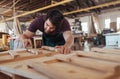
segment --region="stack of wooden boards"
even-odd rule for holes
[[[25,53],[29,51],[15,51],[18,53],[14,55],[11,55],[7,52],[1,53],[0,56],[0,79],[30,79],[28,78],[35,79],[120,79],[120,50],[116,49],[95,48],[91,48],[93,49],[89,52],[79,51],[72,51],[72,53],[67,55],[59,54],[55,51],[50,51],[42,49],[32,49],[38,53]]]

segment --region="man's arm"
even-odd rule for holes
[[[24,47],[32,47],[32,43],[30,39],[31,38],[36,34],[32,32],[31,32],[28,30],[26,30],[20,37],[20,38],[23,42],[24,43]]]
[[[31,32],[28,30],[27,30],[19,37],[22,39],[28,39],[32,38],[35,34],[36,33]]]
[[[58,48],[60,53],[65,54],[66,54],[70,53],[72,44],[73,44],[74,38],[73,40],[73,36],[71,32],[72,31],[67,31],[63,32],[63,35],[65,40],[65,44],[61,46],[56,46],[56,48]]]
[[[71,31],[65,31],[64,33],[63,31],[63,35],[65,40],[65,46],[68,46],[70,49],[71,47],[72,46],[74,41],[73,36]]]

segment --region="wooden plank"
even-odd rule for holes
[[[55,55],[56,58],[60,60],[64,61],[70,64],[74,64],[80,67],[91,68],[89,69],[97,70],[108,73],[109,72],[113,73],[110,75],[113,75],[107,78],[108,79],[120,79],[117,77],[120,77],[120,64],[118,63],[107,61],[106,61],[95,59],[83,57],[71,56],[73,57],[69,56],[67,57],[64,55]]]
[[[14,58],[8,59],[0,61],[0,65],[1,64],[12,62],[24,60],[36,58],[47,56],[51,56],[57,53],[55,52],[48,52],[46,53],[40,53],[37,55],[28,55],[30,54],[26,53],[27,56],[23,55],[25,56],[21,56]],[[24,52],[24,54],[25,54],[25,53]]]
[[[19,75],[23,77],[35,79],[47,79],[51,78],[56,79],[119,79],[120,75],[120,61],[117,55],[102,54],[91,52],[86,53],[82,51],[72,51],[73,53],[67,55],[59,54],[55,55],[55,56],[53,55],[57,53],[55,52],[44,52],[37,54],[39,55],[34,55],[27,53],[21,53],[19,58],[21,58],[19,62],[18,62],[19,60],[13,61],[10,64],[11,60],[9,63],[2,63],[0,67],[0,71],[5,71],[11,73],[15,75]],[[22,62],[22,57],[28,57],[29,58],[24,59],[24,58],[23,59],[25,62],[23,63],[19,63]],[[31,58],[28,56],[37,56],[40,55],[39,57]],[[29,66],[33,68],[28,68],[27,65]],[[44,59],[44,56],[51,56],[49,57],[45,57]],[[28,62],[27,64],[26,66],[26,61],[27,63]],[[27,60],[30,59],[31,59],[32,60]],[[8,65],[12,64],[11,65],[11,66]],[[116,60],[113,59],[115,58]],[[119,61],[116,61],[117,60]],[[14,63],[16,64],[13,64]]]
[[[0,62],[6,61],[9,60],[7,61],[15,59],[19,57],[20,59],[20,57],[31,56],[32,54],[24,52],[17,53],[15,52],[10,52],[13,53],[14,53],[18,56],[11,56],[11,55],[7,53],[3,53],[2,55],[0,54],[1,55],[0,58]],[[14,55],[15,54],[13,54],[13,55]]]
[[[1,51],[0,56],[4,56],[9,55],[9,51],[4,51],[6,52],[2,52]],[[17,53],[25,53],[27,51],[23,49],[24,50],[20,49],[22,50],[12,50],[15,51]]]
[[[14,58],[14,57],[12,57],[8,54],[8,52],[5,52],[5,53],[4,52],[0,54],[0,64],[2,64],[2,63],[7,63],[7,62],[21,61],[21,60],[26,60],[26,59],[37,58],[40,57],[40,56],[43,57],[43,56],[50,56],[56,54],[56,52],[52,52],[52,51],[46,51],[46,50],[43,50],[40,48],[40,49],[29,49],[30,50],[30,52],[25,50],[20,50],[18,51],[17,49],[15,52],[17,52],[17,53],[19,56],[18,56]],[[36,54],[36,52],[38,53]],[[33,53],[32,52],[33,52]],[[38,54],[38,55],[37,54]]]
[[[19,78],[23,77],[23,78],[36,79],[48,79],[50,78],[46,77],[43,75],[34,71],[34,70],[27,68],[26,64],[25,66],[24,64],[23,66],[16,69],[17,68],[6,67],[8,66],[4,67],[6,66],[0,66],[0,70],[3,71],[10,73],[14,75],[18,75],[22,77]]]
[[[53,62],[51,63],[46,62],[49,64],[37,63],[30,63],[27,65],[35,69],[36,71],[41,72],[46,75],[50,78],[57,79],[55,78],[60,79],[105,79],[113,74],[109,73],[105,74],[104,72],[95,71],[90,69],[79,67],[67,64],[68,63],[64,63],[53,61],[55,62],[51,61]],[[58,71],[60,72],[57,72]]]
[[[97,53],[93,52],[90,52],[86,53],[82,51],[74,51],[81,57],[86,57],[91,58],[104,60],[113,62],[117,62],[120,63],[120,56],[116,55],[104,54]]]
[[[72,64],[77,64],[79,66],[84,66],[85,67],[94,69],[99,70],[105,72],[111,72],[115,73],[119,71],[120,71],[120,64],[118,63],[106,61],[93,59],[92,58],[80,57],[77,56],[67,57],[64,55],[56,55],[56,57],[55,55],[56,59],[63,61],[65,61]]]
[[[111,62],[99,60],[92,59],[90,58],[77,57],[73,57],[69,59],[71,59],[71,62],[78,64],[81,66],[83,66],[94,69],[99,70],[105,72],[110,72],[114,74],[115,73],[119,71],[120,71],[120,64],[118,63]]]
[[[99,53],[100,53],[113,54],[115,54],[120,55],[120,50],[116,49],[112,49],[104,48],[99,48],[95,47],[91,49],[91,51]]]
[[[59,79],[58,76],[57,76],[53,74],[50,73],[52,72],[48,73],[49,72],[45,70],[47,69],[41,68],[41,66],[39,67],[35,65],[32,65],[35,63],[31,63],[27,65],[29,66],[28,67],[35,69],[37,71],[42,72],[42,74],[44,74],[51,79]]]
[[[111,79],[116,78],[118,77],[115,75],[119,75],[120,78],[120,64],[113,63],[104,61],[97,60],[93,59],[85,58],[80,58],[76,57],[78,58],[74,57],[70,60],[73,60],[71,61],[77,64],[80,64],[78,65],[81,66],[95,70],[98,70],[106,73],[106,74],[110,72],[111,74],[111,76],[108,76],[108,79],[111,77]],[[78,63],[78,62],[79,62],[80,63]],[[114,76],[114,77],[113,78],[113,76]]]
[[[12,62],[24,60],[34,58],[41,57],[45,55],[41,54],[36,56],[34,55],[32,56],[20,57],[12,59],[8,59],[0,61],[0,64]]]
[[[5,63],[1,65],[0,66],[0,71],[2,71],[7,72],[12,74],[21,76],[26,78],[33,79],[49,79],[49,78],[40,73],[39,73],[32,69],[27,67],[26,63],[28,62],[35,61],[43,60],[44,57],[40,58],[37,58],[28,60],[20,61],[13,62],[9,63]],[[47,58],[46,56],[45,58]]]
[[[1,52],[0,55],[1,56],[9,55],[8,51],[4,52]]]

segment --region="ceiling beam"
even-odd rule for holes
[[[9,0],[7,0],[1,4],[0,3],[0,7],[4,7],[3,6],[13,3]]]
[[[30,5],[30,3],[28,2],[23,2],[22,0],[22,2],[16,5],[16,9],[21,9],[19,8],[24,7]]]
[[[12,0],[11,2],[7,3],[1,7],[6,7],[13,4]]]
[[[16,5],[16,9],[18,9],[18,10],[23,10],[24,8],[28,8],[29,9],[30,6],[34,6],[35,3],[39,3],[38,1],[41,1],[41,0],[34,0],[34,2],[33,3],[29,1],[28,2],[23,2],[22,0],[21,3],[20,3]],[[24,0],[25,1],[25,0]],[[23,2],[23,3],[22,2]]]
[[[69,12],[65,12],[64,15],[67,15],[79,12],[88,11],[93,9],[100,8],[112,5],[120,4],[120,0],[116,1],[114,1],[107,3],[102,4],[95,6],[90,7],[82,9],[80,9],[73,11]]]
[[[45,5],[45,1],[43,0],[39,0],[35,2],[30,5],[29,4],[27,8],[30,10],[34,10],[40,8],[38,7],[43,7],[48,5]],[[38,4],[39,3],[41,4]]]
[[[12,9],[8,9],[8,10],[2,12],[1,15],[6,16],[11,16],[13,14],[13,10]]]
[[[59,5],[67,3],[72,1],[74,0],[65,0],[58,2],[58,3],[46,6],[42,8],[41,8],[31,11],[18,15],[15,16],[10,18],[6,18],[6,21],[12,20],[12,19],[20,17],[34,13],[40,11],[54,7]],[[4,22],[4,20],[1,20],[0,22]]]
[[[0,2],[0,5],[6,1],[8,0],[4,0]]]
[[[15,4],[10,7],[8,7],[10,8],[0,13],[1,14],[4,16],[11,16],[13,13],[13,9],[12,9],[14,6],[15,5],[21,0],[18,0],[14,3]]]

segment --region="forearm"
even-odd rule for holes
[[[29,39],[35,35],[35,34],[27,30],[27,31],[20,36],[21,39]]]
[[[73,45],[74,41],[74,39],[72,34],[69,30],[68,32],[64,33],[65,42],[65,46],[71,47]]]
[[[59,48],[59,52],[63,54],[67,54],[70,53],[71,49],[72,46],[74,41],[73,36],[71,31],[67,31],[63,32],[63,35],[65,40],[65,44],[61,46],[56,46],[56,48]]]
[[[24,39],[29,39],[31,37],[26,36],[28,35],[23,34],[19,36],[21,37],[19,38]]]
[[[68,46],[69,46],[70,49],[71,47],[72,46],[74,41],[73,36],[69,36],[67,40],[66,41],[65,45]]]
[[[31,39],[33,35],[35,35],[29,32],[26,32],[20,36],[20,38],[23,42],[24,43],[24,47],[32,47],[32,43],[30,37]]]

